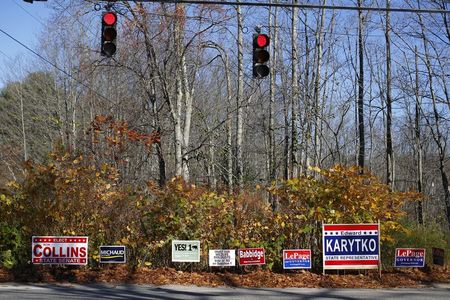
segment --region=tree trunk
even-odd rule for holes
[[[244,85],[243,62],[243,41],[242,32],[243,28],[242,21],[241,9],[239,5],[236,7],[237,13],[237,35],[238,65],[237,84],[238,88],[237,95],[237,125],[236,144],[237,176],[237,180],[239,188],[242,189],[243,185],[243,157],[242,153],[243,131],[243,115],[244,111],[243,104],[244,92],[243,94]]]
[[[417,167],[416,173],[417,191],[422,194],[423,188],[422,189],[423,182],[423,153],[421,140],[420,121],[420,111],[421,103],[419,95],[419,77],[418,62],[418,58],[417,45],[415,48],[415,86],[414,90],[415,98],[415,144]],[[424,224],[422,199],[417,202],[417,218],[419,224]]]
[[[318,166],[320,159],[320,138],[319,140],[320,132],[320,105],[320,94],[321,72],[321,68],[323,52],[323,30],[325,19],[325,9],[322,9],[321,12],[320,22],[318,22],[316,33],[315,57],[314,60],[315,64],[314,85],[314,94],[313,92],[314,106],[313,112],[314,120],[314,158],[313,162],[314,166]],[[322,1],[324,6],[326,5],[326,0]]]
[[[364,171],[365,153],[365,145],[364,110],[364,43],[363,39],[364,23],[364,18],[362,10],[358,10],[359,22],[358,40],[359,58],[359,65],[358,88],[358,130],[359,142],[358,161],[359,171],[362,175]],[[358,8],[362,7],[362,0],[358,0]]]
[[[275,86],[277,60],[278,24],[277,17],[278,9],[271,7],[269,13],[269,26],[271,29],[272,45],[271,50],[271,54],[270,81],[269,94],[270,92],[269,115],[269,147],[268,152],[269,170],[268,179],[269,183],[275,180],[276,176],[276,157],[275,134],[275,119],[274,117],[276,84]],[[273,209],[276,210],[277,208],[276,197],[269,193],[269,200]]]
[[[392,133],[391,129],[392,119],[392,108],[391,85],[391,60],[390,25],[390,15],[388,10],[386,14],[385,40],[386,44],[386,111],[387,109],[386,117],[386,183],[393,191],[394,187],[394,162],[392,140]],[[386,0],[386,9],[389,10],[390,8],[390,0]]]
[[[292,141],[291,146],[291,168],[290,177],[294,178],[298,176],[298,135],[297,130],[298,108],[299,93],[298,82],[298,58],[297,41],[298,37],[297,30],[298,8],[294,7],[292,9],[292,20],[291,18],[292,30],[291,40],[292,42],[292,73],[292,77],[291,110],[291,137]],[[293,4],[297,4],[298,0],[293,0]]]
[[[441,118],[437,106],[437,102],[433,84],[433,71],[431,68],[431,64],[430,57],[428,49],[428,41],[426,37],[424,23],[423,25],[422,16],[418,13],[419,23],[421,30],[421,34],[425,55],[425,63],[427,71],[428,79],[429,90],[432,102],[433,113],[434,119],[434,126],[428,121],[428,117],[426,117],[427,123],[429,124],[432,136],[438,148],[439,164],[439,169],[441,177],[443,191],[444,197],[444,201],[446,212],[447,224],[450,230],[450,198],[449,183],[445,168],[446,154],[446,142],[442,134],[440,124],[440,120]]]

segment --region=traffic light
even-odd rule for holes
[[[24,2],[31,3],[32,5],[33,1],[35,1],[40,2],[38,1],[42,2],[46,2],[48,0],[23,0]]]
[[[114,55],[116,51],[116,44],[117,30],[116,32],[117,17],[116,13],[112,12],[104,12],[102,16],[102,23],[101,46],[101,55],[108,57],[110,57]]]
[[[270,70],[267,65],[268,60],[269,62],[270,54],[266,49],[269,45],[270,41],[269,36],[265,34],[255,34],[253,37],[253,78],[263,78],[270,74]]]

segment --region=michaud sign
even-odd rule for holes
[[[87,265],[88,259],[88,236],[32,236],[32,264],[54,264],[77,265]]]
[[[102,245],[104,246],[100,246],[99,251],[100,259],[100,263],[126,263],[126,246],[120,245]]]
[[[379,268],[380,262],[380,235],[379,224],[323,224],[323,266],[324,270],[329,269],[375,269]]]

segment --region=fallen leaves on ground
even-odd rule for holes
[[[402,269],[383,273],[380,281],[377,271],[363,271],[359,274],[355,271],[339,271],[339,273],[323,275],[303,270],[280,273],[259,269],[249,271],[238,269],[234,272],[223,270],[212,272],[193,272],[177,270],[173,268],[160,268],[156,269],[146,268],[133,269],[126,266],[115,265],[98,268],[58,267],[54,266],[33,266],[24,270],[14,272],[4,269],[0,269],[0,282],[20,282],[77,283],[83,284],[90,283],[107,283],[116,284],[125,283],[163,285],[172,284],[206,286],[255,287],[280,288],[290,287],[327,288],[383,288],[406,287],[421,287],[437,283],[450,283],[450,273],[447,267],[434,266],[421,269]]]

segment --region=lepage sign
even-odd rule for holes
[[[421,248],[396,248],[395,255],[395,267],[424,267],[425,261],[425,249]]]
[[[264,248],[244,248],[238,250],[239,262],[240,265],[261,265],[265,264],[265,253]]]
[[[32,264],[54,264],[77,265],[87,265],[88,259],[88,237],[84,236],[32,236]]]
[[[283,268],[286,269],[310,269],[311,267],[311,250],[309,249],[297,249],[293,250],[283,250]]]
[[[323,224],[323,266],[324,270],[329,269],[375,269],[379,267],[380,260],[379,245],[379,224]]]

